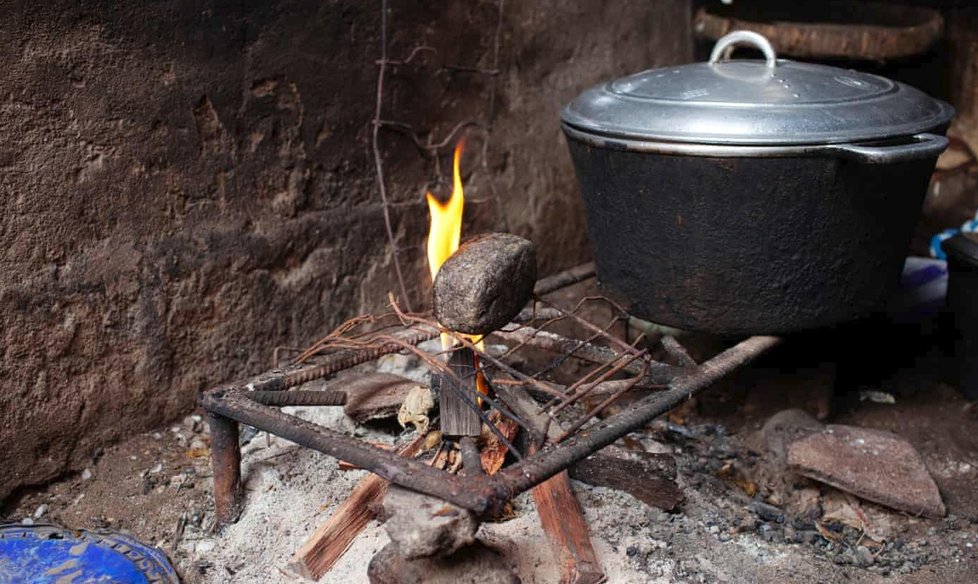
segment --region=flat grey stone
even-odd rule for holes
[[[386,518],[384,526],[391,539],[398,546],[398,554],[409,559],[424,557],[450,555],[457,550],[474,542],[479,523],[469,511],[431,496],[420,494],[392,485],[385,496],[383,503],[383,513]]]
[[[822,430],[795,441],[788,446],[787,457],[788,465],[798,473],[881,505],[916,515],[943,517],[946,511],[936,484],[928,472],[918,452],[905,440],[889,432],[839,425],[829,425]]]

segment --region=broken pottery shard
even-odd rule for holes
[[[383,502],[383,509],[386,519],[384,526],[392,541],[397,544],[398,554],[409,559],[424,557],[449,555],[462,547],[472,543],[479,524],[471,512],[436,498],[392,486],[388,491]]]
[[[464,582],[470,584],[520,584],[520,580],[513,570],[499,553],[478,541],[446,558],[432,558],[408,559],[402,556],[397,544],[389,544],[374,556],[368,567],[368,577],[371,584],[455,584]]]
[[[530,241],[511,234],[496,233],[479,236],[466,242],[442,265],[435,278],[433,289],[434,314],[439,323],[449,329],[469,334],[484,335],[502,327],[518,314],[530,299],[536,279],[536,263],[535,248]]]
[[[936,484],[928,472],[918,452],[906,441],[892,433],[842,425],[829,425],[823,430],[793,442],[788,448],[788,464],[800,474],[882,505],[917,515],[940,517],[945,515],[945,508]]]

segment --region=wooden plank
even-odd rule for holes
[[[571,487],[567,471],[563,471],[532,489],[532,493],[543,528],[548,538],[561,555],[561,584],[598,584],[607,580],[598,562],[596,553],[592,545],[583,513]]]
[[[336,510],[325,523],[321,525],[289,561],[289,568],[306,578],[318,581],[343,555],[358,535],[375,516],[374,508],[380,503],[389,485],[387,481],[374,474],[370,474],[361,480],[348,497]],[[425,442],[424,436],[419,436],[398,450],[399,454],[406,457],[414,456]]]
[[[450,377],[435,375],[439,383],[439,406],[440,428],[444,436],[479,436],[482,428],[482,421],[472,407],[458,392],[465,392],[473,400],[477,400],[475,358],[473,351],[467,348],[461,348],[452,352],[449,361],[449,365],[455,375],[463,381],[463,385],[454,384],[454,388],[448,385],[454,383]]]
[[[570,469],[570,477],[593,486],[607,487],[626,492],[642,502],[666,511],[674,511],[684,499],[684,494],[675,482],[675,463],[672,455],[647,453],[639,460],[631,460],[605,455],[594,455],[579,462]]]

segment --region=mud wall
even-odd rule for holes
[[[210,385],[270,367],[274,346],[302,346],[351,315],[383,307],[388,291],[398,290],[384,224],[371,145],[380,47],[381,2],[71,2],[0,3],[0,60],[5,64],[0,101],[0,381],[0,500],[20,485],[37,484],[84,466],[100,446],[175,418],[193,408],[196,394]],[[503,228],[529,237],[539,245],[543,274],[582,261],[588,252],[574,178],[557,123],[559,107],[585,87],[607,77],[690,59],[689,10],[686,0],[644,2],[584,0],[506,3],[500,19],[496,1],[427,3],[392,0],[388,16],[388,59],[405,60],[414,47],[425,46],[408,64],[388,66],[383,97],[379,140],[393,227],[412,305],[422,308],[427,290],[422,248],[426,218],[424,190],[442,192],[453,139],[436,148],[460,122],[469,144],[463,167],[468,190],[467,233]]]

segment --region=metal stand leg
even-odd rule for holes
[[[208,420],[210,429],[214,495],[216,511],[216,528],[220,529],[238,519],[241,511],[241,454],[239,444],[239,428],[236,422],[223,416],[208,412]]]

